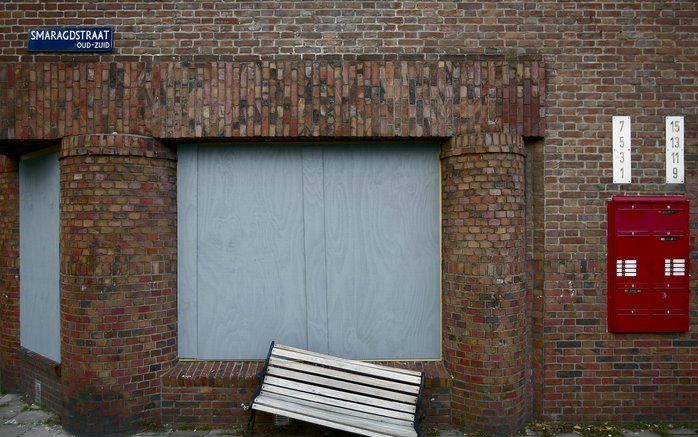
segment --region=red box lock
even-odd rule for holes
[[[608,203],[608,324],[610,332],[686,332],[689,328],[689,203],[683,196],[614,196]]]

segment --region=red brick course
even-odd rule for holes
[[[174,364],[176,356],[176,164],[174,152],[150,138],[128,135],[93,135],[64,138],[60,153],[61,215],[61,358],[64,411],[63,423],[67,429],[83,433],[110,433],[133,429],[140,421],[160,421],[161,375]]]

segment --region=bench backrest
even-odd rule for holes
[[[417,409],[423,381],[423,374],[415,371],[389,367],[363,362],[338,358],[281,345],[272,344],[265,371],[262,392],[295,397],[301,401],[314,402],[384,417],[383,421],[399,425],[414,424],[417,419]]]

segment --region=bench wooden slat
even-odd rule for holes
[[[363,361],[351,360],[341,358],[301,349],[283,345],[277,345],[276,348],[280,350],[284,350],[293,351],[321,358],[328,358],[336,361],[340,361],[352,364],[358,363],[364,366],[379,369],[385,369],[386,366],[376,364]],[[413,376],[419,379],[421,375],[420,372],[406,369],[390,367],[390,370],[395,372]]]
[[[308,374],[291,370],[270,366],[266,374],[280,377],[281,378],[295,380],[311,384],[320,385],[336,389],[339,389],[360,394],[388,399],[389,400],[415,404],[418,397],[410,395],[382,389],[377,387],[358,384]]]
[[[271,393],[298,398],[324,404],[340,406],[340,407],[357,411],[366,411],[378,415],[411,421],[414,416],[413,414],[375,407],[367,405],[323,396],[304,392],[297,391],[275,386],[269,386],[265,389],[265,393]]]
[[[341,358],[330,355],[327,355],[316,352],[308,351],[294,347],[281,345],[280,343],[277,348],[279,350],[284,350],[298,352],[320,358],[328,358],[334,361],[338,361],[350,364],[358,364],[362,366],[369,367],[380,370],[385,369],[390,369],[390,371],[397,373],[403,373],[407,375],[413,376],[419,379],[421,373],[413,370],[405,369],[398,367],[389,367],[378,364],[370,363],[366,361],[353,360],[349,360],[345,358]]]
[[[248,432],[254,428],[255,411],[263,411],[372,437],[421,437],[420,427],[421,419],[418,412],[423,384],[423,373],[334,357],[304,350],[276,344],[272,342],[256,393],[252,401],[253,414],[248,425]]]
[[[264,380],[263,390],[265,385],[273,385],[315,394],[318,394],[339,399],[344,399],[356,402],[410,413],[414,413],[416,409],[415,405],[411,405],[404,403],[395,402],[352,393],[327,388],[299,382],[284,379],[272,376],[267,376]]]
[[[351,373],[310,364],[273,357],[272,356],[269,362],[269,367],[281,367],[335,378],[342,379],[368,385],[372,385],[410,394],[418,395],[420,387],[417,385],[403,383]]]
[[[268,412],[309,421],[317,420],[329,422],[331,427],[345,426],[347,431],[359,433],[366,435],[372,435],[372,433],[382,436],[416,437],[416,433],[414,429],[395,425],[386,424],[374,421],[363,420],[359,418],[340,413],[326,412],[319,412],[318,410],[290,402],[279,401],[267,398],[263,398],[258,404],[258,409],[263,410],[267,406]]]
[[[387,370],[383,367],[370,366],[366,363],[332,358],[321,354],[307,354],[292,350],[275,348],[271,356],[277,356],[309,362],[373,376],[419,385],[421,382],[421,374],[407,374],[400,372],[394,372],[392,370]]]
[[[397,425],[410,428],[414,425],[411,419],[398,419],[370,413],[364,410],[359,411],[347,408],[302,399],[295,397],[279,395],[274,393],[266,393],[259,396],[259,398],[267,398],[290,402],[322,410],[350,415],[365,419]]]

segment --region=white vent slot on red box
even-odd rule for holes
[[[665,276],[685,276],[686,266],[685,268],[686,259],[665,259]]]
[[[624,276],[629,277],[633,277],[637,276],[637,260],[629,259],[631,260],[616,260],[616,273],[617,277],[622,277]]]

